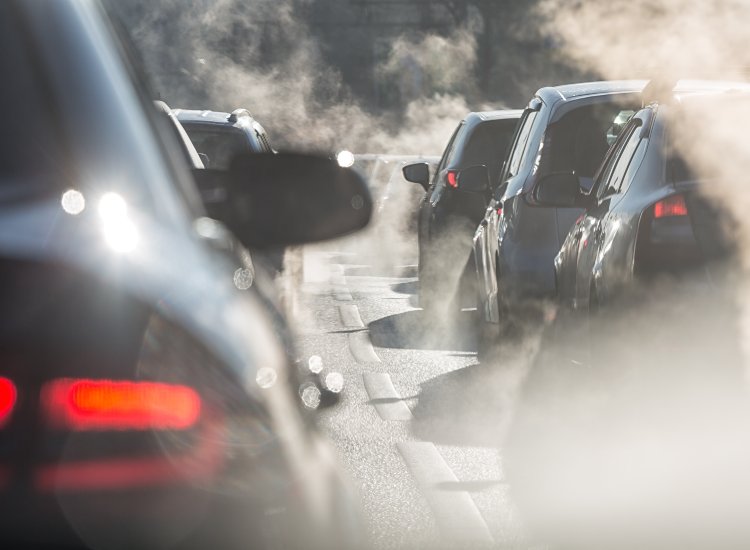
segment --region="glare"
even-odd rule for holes
[[[119,253],[125,253],[130,252],[135,249],[138,243],[139,237],[138,231],[135,225],[128,216],[126,201],[119,195],[115,193],[107,193],[99,200],[98,212],[102,221],[103,232],[106,243],[115,251]]]
[[[339,393],[342,391],[344,384],[344,379],[342,374],[337,372],[330,372],[325,378],[325,384],[328,390],[334,393]]]
[[[311,409],[316,409],[319,407],[321,400],[321,392],[318,387],[311,383],[303,385],[300,389],[300,396],[305,406]]]
[[[364,205],[364,199],[361,195],[357,194],[356,193],[351,200],[351,204],[354,209],[356,210],[360,210]]]
[[[103,227],[105,240],[110,247],[115,251],[121,253],[125,253],[130,252],[136,248],[139,239],[137,229],[130,219],[125,218],[121,220],[105,223]]]
[[[317,374],[321,372],[323,368],[323,363],[321,357],[317,355],[314,355],[309,358],[308,363],[308,368],[312,373]]]
[[[347,150],[341,150],[337,156],[337,160],[338,164],[342,167],[350,167],[354,165],[355,159],[354,154]]]
[[[63,193],[61,203],[63,210],[70,215],[77,215],[83,212],[85,208],[85,199],[82,193],[74,189],[69,189]]]
[[[102,219],[106,221],[116,219],[121,219],[127,217],[127,204],[123,198],[118,194],[109,192],[102,196],[99,203],[99,213]]]
[[[249,289],[252,285],[254,280],[253,272],[246,268],[238,268],[234,273],[233,280],[235,287],[240,290],[245,290]]]
[[[269,389],[276,383],[278,376],[275,369],[268,367],[264,367],[258,370],[256,377],[256,383],[263,389]]]

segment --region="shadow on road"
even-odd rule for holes
[[[410,281],[391,285],[391,291],[402,294],[411,294],[413,295],[417,293],[419,285],[418,280],[413,280],[415,281]]]
[[[539,342],[531,338],[525,343],[505,346],[497,352],[501,354],[492,362],[474,364],[433,378],[423,383],[416,405],[412,410],[413,414],[412,431],[416,437],[440,444],[497,447],[503,443],[515,409],[520,390],[531,365]]]
[[[372,343],[377,347],[407,349],[440,350],[459,352],[475,352],[477,344],[475,329],[475,312],[460,312],[452,319],[444,323],[432,316],[427,318],[422,310],[414,310],[381,318],[369,324],[369,330]]]

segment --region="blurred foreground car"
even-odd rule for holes
[[[573,173],[589,185],[609,146],[608,137],[612,136],[623,117],[630,115],[641,106],[640,92],[646,83],[641,81],[612,81],[566,85],[540,89],[528,105],[519,124],[509,156],[504,166],[500,184],[474,236],[474,254],[477,267],[478,305],[480,310],[482,345],[492,343],[501,329],[515,329],[527,322],[534,322],[542,311],[539,304],[553,296],[555,291],[553,260],[570,228],[582,211],[581,206],[545,207],[535,204],[531,191],[538,180],[548,174],[560,172]]]
[[[176,137],[132,76],[137,73],[117,26],[98,2],[69,0],[30,2],[9,0],[0,4],[0,70],[9,77],[0,89],[0,104],[6,107],[0,154],[0,263],[0,298],[3,308],[0,336],[0,543],[5,548],[33,546],[112,548],[356,547],[361,543],[356,507],[327,444],[315,429],[311,411],[319,405],[320,389],[299,380],[285,352],[288,337],[280,319],[249,282],[233,234],[220,222],[206,217]],[[362,178],[325,158],[293,155],[238,155],[228,171],[195,170],[196,177],[221,179],[227,191],[226,203],[213,206],[244,246],[261,248],[331,238],[365,226],[372,206]]]
[[[465,296],[474,297],[475,267],[471,261],[471,239],[477,225],[483,216],[491,193],[491,185],[497,184],[506,153],[522,111],[507,110],[470,113],[459,124],[446,147],[431,183],[428,164],[422,162],[408,165],[403,168],[404,178],[421,185],[427,191],[420,205],[418,228],[419,258],[419,304],[424,309],[433,309],[438,304],[450,304],[460,308]]]
[[[196,149],[182,125],[177,118],[172,109],[163,101],[158,100],[153,102],[159,112],[163,114],[167,119],[176,136],[177,141],[181,148],[188,166],[193,169],[202,169],[206,167],[203,161],[208,159],[205,155],[201,156]]]

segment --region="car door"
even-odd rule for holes
[[[504,197],[507,193],[508,187],[514,178],[526,178],[520,172],[525,160],[532,131],[535,122],[538,118],[541,101],[525,111],[517,127],[517,131],[500,179],[500,183],[493,193],[493,197],[488,206],[484,219],[482,220],[475,236],[475,257],[477,261],[479,292],[479,298],[486,309],[487,319],[495,322],[499,320],[499,314],[492,305],[496,301],[497,289],[496,256],[503,220]]]
[[[575,308],[589,309],[599,303],[603,270],[603,266],[614,249],[613,245],[620,232],[623,222],[616,208],[621,201],[630,184],[645,150],[645,141],[642,130],[644,122],[643,116],[638,116],[633,118],[623,131],[610,153],[598,177],[593,190],[595,201],[593,206],[588,209],[572,231],[572,239],[577,241],[578,254],[575,279],[575,296],[573,302]]]
[[[431,235],[431,223],[434,216],[434,208],[444,191],[445,183],[445,170],[454,153],[458,139],[465,125],[463,120],[455,130],[446,147],[433,177],[433,179],[424,196],[420,204],[418,216],[418,243],[420,271],[424,268],[426,259],[429,255],[426,248],[429,246]]]

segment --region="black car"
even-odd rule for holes
[[[707,82],[702,90],[699,82],[690,83],[689,92],[670,93],[670,97],[652,102],[633,117],[609,152],[596,178],[593,189],[584,193],[570,175],[558,174],[540,180],[535,191],[538,201],[546,204],[586,206],[586,210],[574,224],[554,262],[559,303],[566,309],[587,313],[609,303],[637,281],[646,281],[663,274],[684,274],[706,265],[708,261],[726,257],[730,250],[722,230],[730,223],[700,191],[703,186],[674,147],[676,136],[675,121],[704,118],[699,126],[706,127],[712,123],[711,110],[728,101],[735,104],[744,98],[717,91],[717,83]],[[726,82],[724,90],[734,90],[747,85]]]
[[[501,181],[474,236],[474,254],[477,267],[478,302],[480,312],[482,344],[493,343],[500,330],[509,334],[541,319],[545,311],[543,305],[555,292],[553,260],[570,228],[583,209],[579,205],[545,206],[536,202],[531,192],[537,181],[548,175],[561,172],[574,174],[583,184],[590,183],[623,119],[633,114],[641,105],[641,91],[646,83],[642,81],[609,81],[558,86],[540,89],[525,109],[501,177]]]
[[[420,206],[418,218],[419,272],[419,304],[425,310],[433,309],[439,304],[461,307],[475,294],[473,285],[475,268],[471,259],[471,239],[477,225],[483,216],[490,196],[491,184],[498,182],[503,161],[522,111],[518,110],[471,112],[457,127],[446,147],[431,182],[428,164],[423,162],[408,165],[403,168],[404,179],[421,184],[426,192]]]
[[[84,0],[8,1],[0,3],[0,71],[9,76],[0,89],[0,101],[5,108],[0,155],[0,265],[0,356],[0,545],[5,548],[35,546],[110,548],[352,547],[361,544],[355,502],[311,416],[320,394],[297,375],[286,352],[289,338],[280,315],[258,285],[249,285],[239,252],[243,246],[280,245],[335,236],[366,224],[372,204],[362,178],[325,158],[296,155],[251,155],[235,157],[230,171],[195,170],[228,186],[224,217],[237,238],[221,222],[207,217],[174,133],[133,75],[139,74],[117,24],[99,3]],[[278,183],[294,193],[275,193]],[[315,223],[324,211],[326,224]]]

